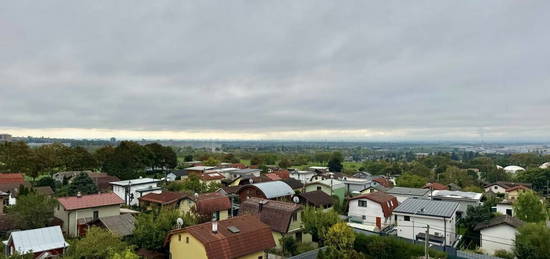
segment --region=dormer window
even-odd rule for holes
[[[358,206],[361,207],[367,207],[367,201],[365,200],[359,200],[358,202]]]

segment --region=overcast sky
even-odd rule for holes
[[[17,135],[89,138],[117,138],[232,139],[438,140],[479,140],[483,134],[485,140],[550,140],[550,1],[544,1],[295,1],[180,1],[95,1],[17,1],[4,2],[0,8],[0,131]]]

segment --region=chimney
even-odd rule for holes
[[[218,223],[217,221],[213,221],[212,224],[212,233],[216,234],[218,231]]]
[[[77,193],[77,198],[81,198],[82,196],[82,194],[79,190]]]

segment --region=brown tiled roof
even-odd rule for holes
[[[5,183],[0,183],[0,191],[6,192],[10,192],[16,194],[14,195],[18,195],[20,188],[21,185],[25,186],[26,188],[30,188],[31,186],[31,184],[27,182],[22,182],[24,183],[18,182],[7,182]]]
[[[287,170],[277,170],[279,171],[275,171],[271,173],[278,175],[281,179],[285,179],[289,178],[289,171]]]
[[[212,222],[205,223],[191,226],[181,229],[171,231],[166,238],[165,244],[169,241],[171,236],[175,234],[187,232],[200,241],[205,248],[206,252],[208,258],[225,259],[230,259],[239,258],[250,254],[267,250],[275,247],[275,242],[270,227],[259,220],[254,216],[249,215],[247,216],[241,216],[217,222],[218,226],[217,234],[212,232]],[[228,227],[236,227],[240,232],[234,233],[228,230]]]
[[[241,163],[233,163],[235,164],[231,164],[230,167],[235,168],[243,169],[247,168],[246,165],[245,165]]]
[[[507,192],[509,192],[522,189],[523,190],[530,190],[530,189],[522,185],[516,185],[518,186],[511,187],[505,190]]]
[[[227,210],[231,208],[231,203],[229,198],[220,193],[215,192],[213,193],[208,193],[200,194],[196,202],[196,208],[198,213],[203,214],[210,214],[219,211]]]
[[[239,215],[259,215],[261,221],[266,224],[270,225],[273,231],[283,233],[287,233],[290,222],[294,213],[298,213],[302,206],[289,202],[262,199],[260,198],[252,197],[241,203]],[[262,204],[260,210],[260,202]]]
[[[223,190],[228,194],[236,194],[242,186],[229,186],[225,187],[222,187]]]
[[[529,188],[532,186],[530,183],[512,182],[501,181],[497,181],[497,182],[486,185],[484,186],[487,187],[494,185],[498,185],[506,189],[510,188],[515,186],[522,185]]]
[[[277,175],[278,174],[273,173],[269,173],[265,175],[267,177],[272,180],[281,180],[282,178]]]
[[[383,186],[388,188],[393,186],[393,184],[387,179],[383,177],[377,177],[379,178],[374,178],[372,181],[376,182]]]
[[[23,174],[19,173],[0,173],[0,183],[12,183],[14,182],[18,183],[22,183],[26,181],[25,180]]]
[[[165,205],[174,203],[187,197],[187,194],[179,192],[163,191],[163,192],[159,194],[155,193],[150,193],[138,198],[139,200],[146,201],[154,203],[158,203],[162,205]]]
[[[299,196],[309,203],[315,206],[316,207],[328,206],[332,206],[333,202],[332,197],[320,190],[316,190],[316,191],[307,192],[299,194],[298,196]]]
[[[123,204],[124,202],[120,197],[113,193],[103,193],[99,194],[83,195],[80,197],[75,196],[67,197],[61,197],[57,199],[63,207],[67,210],[75,210],[79,209],[96,207],[107,206],[112,205]]]
[[[225,178],[222,174],[215,172],[211,172],[213,173],[205,173],[201,174],[200,179],[204,181],[216,180],[220,180]]]
[[[379,204],[382,208],[385,217],[387,217],[391,216],[393,211],[398,205],[398,203],[397,198],[391,195],[387,194],[383,192],[374,192],[365,195],[361,195],[350,198],[350,200],[363,199],[367,199],[375,202]]]
[[[439,183],[435,183],[435,182],[433,183],[429,183],[425,184],[422,188],[424,189],[428,189],[432,188],[434,190],[447,190],[449,189],[448,186]]]
[[[296,179],[292,178],[285,178],[280,181],[287,183],[292,189],[298,189],[303,187],[305,185],[302,182]]]
[[[112,189],[110,182],[116,182],[121,180],[118,177],[105,174],[106,173],[90,173],[89,175],[90,177],[94,182],[100,191],[104,192],[107,191],[111,191]]]
[[[477,231],[483,229],[488,228],[502,224],[506,224],[515,228],[517,228],[524,224],[521,220],[511,216],[507,215],[500,215],[494,217],[487,222],[483,222],[476,225],[474,229],[475,230]]]

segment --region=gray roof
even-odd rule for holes
[[[399,205],[398,207],[394,209],[393,213],[402,213],[419,215],[439,217],[443,217],[447,218],[452,217],[455,213],[459,205],[459,202],[444,201],[434,200],[415,198],[408,198]]]
[[[229,172],[232,174],[250,174],[252,173],[262,171],[259,169],[242,169],[233,171]]]
[[[62,233],[60,226],[53,226],[49,227],[27,230],[23,231],[12,232],[8,240],[8,242],[12,239],[16,251],[21,254],[27,253],[31,251],[35,253],[59,248],[68,247],[69,245],[65,240]]]
[[[132,235],[135,227],[135,218],[130,214],[124,214],[120,215],[106,217],[102,217],[98,219],[106,228],[114,234],[121,237]]]
[[[267,199],[270,199],[285,196],[294,195],[295,193],[291,187],[287,184],[285,182],[279,181],[271,181],[269,182],[265,182],[253,184],[252,185],[257,187],[258,188],[263,192]]]
[[[420,196],[424,196],[427,195],[430,190],[428,189],[417,188],[401,187],[394,187],[392,188],[384,191],[389,194],[400,195]]]

